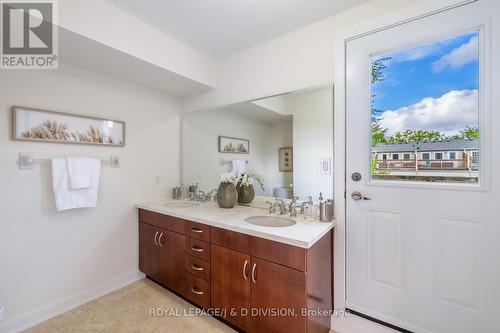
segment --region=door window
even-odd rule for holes
[[[371,56],[371,145],[372,149],[371,160],[372,180],[385,180],[463,183],[478,183],[479,179],[479,68],[479,31],[473,31],[451,38],[444,39],[394,52],[382,53]],[[385,163],[387,155],[394,160],[399,160],[400,153],[393,153],[396,149],[415,152],[416,159],[410,160],[410,154],[403,154],[404,159],[399,162]],[[470,151],[469,158],[464,158],[454,163],[445,160],[446,155],[451,159],[456,159],[456,151]],[[377,159],[382,154],[382,160]]]

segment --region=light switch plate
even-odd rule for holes
[[[320,174],[323,175],[331,175],[332,171],[331,164],[331,159],[329,158],[321,158],[320,161]]]
[[[30,170],[34,169],[34,165],[35,163],[33,157],[33,153],[19,153],[18,161],[19,165],[19,169],[24,170]]]

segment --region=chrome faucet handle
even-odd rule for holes
[[[266,201],[267,204],[269,204],[269,214],[274,214],[275,212],[275,210],[274,203],[269,201]]]
[[[297,209],[301,210],[299,209],[301,208],[297,206],[293,206],[291,211],[290,212],[290,217],[297,217]]]
[[[214,189],[210,191],[209,196],[209,200],[213,200],[216,201],[217,199],[217,197],[218,189]]]
[[[308,204],[309,206],[309,203],[305,201],[301,203],[300,208],[300,213],[303,214],[305,213],[305,208]]]
[[[299,199],[299,197],[298,196],[294,196],[290,203],[289,202],[288,209],[291,217],[293,213],[294,215],[295,217],[296,215],[295,209],[297,206],[297,202]]]
[[[276,205],[277,205],[280,211],[280,215],[284,215],[286,214],[286,210],[284,201],[281,199],[276,198],[275,206]]]

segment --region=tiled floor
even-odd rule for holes
[[[204,316],[185,316],[195,309],[195,307],[147,279],[139,281],[54,318],[25,331],[31,333],[39,333],[104,332],[108,333],[149,332],[215,333],[236,332],[212,317]],[[179,316],[171,315],[156,317],[150,315],[150,308],[174,309]]]

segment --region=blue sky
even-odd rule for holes
[[[385,57],[392,58],[386,62],[387,68],[383,71],[385,80],[372,85],[372,92],[375,96],[373,105],[377,109],[385,111],[378,116],[383,119],[390,135],[397,130],[414,129],[438,130],[447,134],[453,134],[467,126],[477,126],[477,98],[479,64],[478,63],[478,32],[473,32],[403,51],[375,56],[373,60]]]

